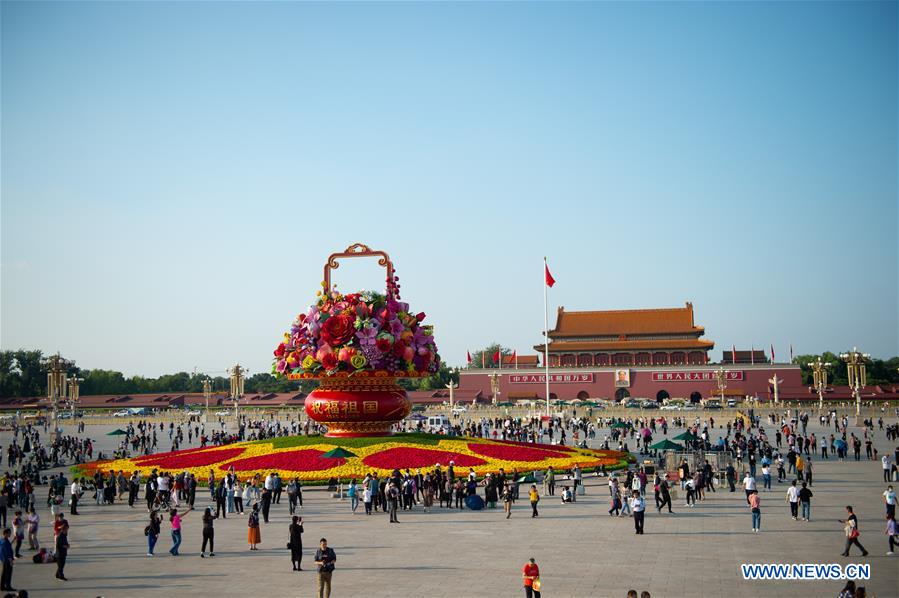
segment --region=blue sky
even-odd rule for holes
[[[546,255],[558,284],[550,292],[551,327],[555,309],[612,309],[675,306],[691,301],[716,350],[774,344],[779,355],[858,347],[880,357],[899,353],[897,291],[897,6],[895,2],[745,3],[63,3],[1,3],[2,17],[2,301],[0,346],[59,350],[83,367],[105,367],[149,375],[178,370],[218,371],[237,361],[265,371],[281,331],[312,301],[326,256],[358,241],[391,252],[408,302],[429,314],[444,360],[461,365],[466,352],[496,340],[525,354],[542,339],[542,256]],[[341,266],[334,278],[344,290],[381,286],[382,272],[373,262]]]

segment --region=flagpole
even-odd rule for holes
[[[544,325],[545,347],[544,359],[545,373],[545,384],[547,417],[551,416],[550,405],[550,383],[549,364],[548,341],[548,285],[546,279],[546,272],[548,268],[546,257],[544,257],[544,271],[543,275],[544,301]]]

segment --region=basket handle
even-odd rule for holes
[[[392,262],[386,252],[378,250],[372,250],[366,245],[360,243],[356,243],[347,248],[343,252],[331,254],[328,259],[324,267],[323,281],[323,285],[327,292],[331,290],[331,270],[339,268],[339,263],[336,258],[355,257],[362,257],[379,256],[378,264],[387,268],[387,295],[393,298],[393,290],[394,270]]]

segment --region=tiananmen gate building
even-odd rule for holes
[[[558,309],[555,327],[549,331],[548,361],[550,368],[550,392],[552,400],[645,398],[650,399],[682,398],[696,402],[720,394],[715,373],[721,365],[710,363],[709,353],[714,347],[714,342],[703,338],[706,329],[695,324],[692,302],[683,307],[655,309],[598,311],[565,311],[564,306]],[[765,400],[773,398],[773,379],[776,375],[780,389],[802,387],[801,371],[799,365],[770,363],[762,352],[740,351],[736,364],[727,363],[725,396],[740,397],[752,396]],[[500,401],[545,399],[545,370],[534,363],[546,358],[534,359],[532,355],[527,359],[528,367],[521,367],[524,357],[519,357],[519,368],[512,370],[504,359],[503,368],[467,369],[460,373],[460,392],[467,394],[478,393],[482,396],[492,396],[491,375],[499,376]],[[542,356],[546,349],[542,344],[534,347]],[[749,355],[752,359],[743,364],[740,355]]]

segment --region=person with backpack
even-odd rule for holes
[[[328,547],[326,538],[321,538],[320,542],[320,546],[315,555],[315,562],[318,567],[318,592],[319,598],[330,598],[332,576],[335,566],[336,554],[332,548]]]
[[[148,542],[148,551],[147,556],[150,557],[154,556],[154,549],[161,531],[161,526],[162,518],[158,515],[156,511],[150,511],[150,520],[144,531]]]
[[[259,503],[254,503],[252,507],[252,511],[248,519],[248,542],[250,546],[250,550],[258,550],[257,546],[261,541],[261,533],[259,519]]]

